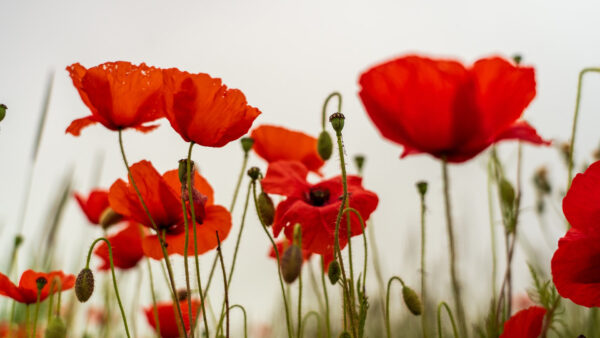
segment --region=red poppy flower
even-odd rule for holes
[[[530,125],[520,119],[524,110],[536,95],[534,68],[516,66],[501,58],[495,57],[478,60],[469,69],[458,62],[450,60],[437,60],[411,55],[389,61],[368,70],[360,76],[360,97],[369,116],[384,137],[405,147],[402,157],[413,154],[424,153],[453,162],[463,162],[475,156],[492,144],[505,139],[517,139],[535,144],[547,144]]]
[[[9,278],[5,275],[0,273],[0,294],[11,298],[18,302],[28,304],[36,303],[38,290],[36,279],[41,278],[45,278],[47,282],[40,292],[40,302],[44,300],[49,296],[51,284],[53,284],[52,292],[63,291],[70,289],[74,286],[75,280],[75,276],[71,274],[65,274],[60,270],[47,273],[35,272],[32,270],[26,270],[22,275],[18,286],[11,282]],[[52,283],[50,282],[57,277],[60,283]]]
[[[283,160],[288,161],[299,161],[311,171],[318,173],[320,168],[324,165],[324,163],[317,151],[317,139],[301,132],[289,130],[285,128],[281,127],[266,125],[261,125],[252,131],[251,137],[254,141],[253,150],[262,158],[270,163]]]
[[[343,192],[342,180],[340,176],[324,180],[316,184],[311,184],[305,180],[309,170],[301,163],[289,161],[279,161],[270,164],[265,177],[262,181],[264,192],[286,196],[286,199],[279,204],[276,209],[273,230],[276,237],[283,230],[290,241],[293,237],[293,226],[298,223],[302,225],[302,245],[304,250],[323,255],[329,255],[333,254],[335,225],[341,202],[340,198]],[[378,204],[378,195],[363,189],[361,177],[349,175],[347,179],[349,198],[349,206],[357,210],[366,222]],[[354,236],[362,234],[361,224],[357,216],[351,213],[351,234]],[[339,237],[341,249],[345,246],[347,241],[346,226],[346,214],[341,221]]]
[[[78,63],[71,65],[66,68],[69,72],[73,82],[83,101],[90,110],[92,114],[86,117],[74,120],[67,129],[66,132],[78,137],[83,128],[95,123],[101,123],[107,128],[115,131],[126,128],[134,128],[140,131],[147,132],[157,127],[157,125],[148,126],[143,124],[163,117],[162,81],[162,73],[160,69],[147,66],[143,63],[137,66],[128,62],[118,61],[116,62],[109,62],[87,69]]]
[[[571,300],[577,304],[588,307],[595,307],[600,306],[600,264],[597,259],[600,255],[600,224],[599,220],[600,212],[600,162],[595,162],[583,174],[579,174],[575,177],[569,190],[563,201],[563,211],[572,228],[559,240],[559,244],[551,262],[553,281],[560,295]]]
[[[129,222],[125,227],[116,233],[107,237],[112,246],[113,260],[114,266],[121,269],[129,269],[135,267],[137,264],[144,256],[142,245],[142,239],[145,235],[143,229],[136,222]],[[101,270],[110,270],[110,263],[108,245],[103,241],[94,249],[94,254],[102,259],[102,265],[98,268]]]
[[[538,306],[532,306],[528,308],[520,311],[513,315],[504,325],[504,330],[500,338],[538,338],[541,333],[544,317],[546,313],[546,309]]]
[[[221,147],[233,140],[238,139],[247,132],[256,117],[260,114],[259,110],[248,105],[245,96],[240,90],[227,88],[218,78],[213,78],[204,73],[192,74],[173,68],[163,70],[164,82],[164,90],[166,105],[166,116],[174,129],[188,142],[192,141],[203,146]]]
[[[98,225],[100,222],[100,217],[105,210],[109,207],[108,196],[108,191],[99,189],[95,189],[89,195],[87,199],[79,193],[75,193],[74,195],[76,199],[82,210],[88,219],[91,224]]]
[[[160,335],[164,338],[175,338],[179,337],[179,333],[177,323],[179,320],[173,302],[163,302],[157,304],[157,312],[160,325]],[[190,328],[188,305],[187,300],[179,302],[183,317],[184,324],[186,332],[189,332]],[[156,324],[153,305],[143,309],[150,325],[156,331]],[[196,321],[200,312],[200,301],[193,299],[192,302],[192,312],[194,315],[194,321]]]
[[[131,172],[151,215],[157,226],[159,231],[165,231],[166,236],[167,250],[169,254],[185,254],[184,246],[185,242],[183,213],[181,203],[181,185],[179,181],[178,170],[171,170],[161,176],[149,161],[141,161],[131,166]],[[216,232],[218,230],[221,241],[227,237],[231,228],[231,215],[225,208],[219,205],[214,205],[213,190],[207,181],[196,172],[194,178],[194,207],[196,219],[197,243],[199,255],[217,247]],[[153,227],[144,210],[132,185],[126,183],[122,180],[118,180],[111,186],[109,194],[109,201],[112,208],[117,212],[147,227]],[[157,235],[145,236],[142,243],[144,252],[147,256],[157,259],[164,258]],[[187,255],[194,255],[194,247],[191,232]],[[191,218],[189,202],[186,202],[188,218]],[[188,194],[186,191],[183,198],[187,199]]]
[[[14,325],[9,322],[4,322],[0,324],[0,338],[6,338],[4,337],[15,338],[28,338],[29,334],[27,326],[22,324],[18,325]]]

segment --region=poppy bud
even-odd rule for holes
[[[522,55],[518,54],[514,54],[512,58],[516,65],[519,65],[521,63],[522,59]]]
[[[272,200],[269,195],[264,192],[261,192],[258,197],[257,203],[259,215],[262,220],[266,226],[270,226],[273,224],[274,218],[275,209],[274,204]]]
[[[334,260],[329,264],[328,271],[328,277],[332,285],[336,284],[339,279],[341,275],[341,269],[338,261]]]
[[[66,336],[67,329],[65,324],[63,320],[59,317],[53,317],[49,322],[47,327],[45,331],[45,338],[65,338]]]
[[[359,172],[363,172],[362,171],[364,164],[365,160],[365,156],[363,155],[356,155],[354,158],[355,164]]]
[[[419,297],[414,290],[404,285],[402,289],[402,293],[404,301],[407,307],[411,313],[417,316],[423,312],[423,307],[421,301]]]
[[[188,185],[187,184],[187,173],[188,175],[187,168],[187,159],[180,159],[179,162],[178,172],[180,183],[184,186]],[[192,160],[191,163],[191,167],[192,173],[194,172],[194,168],[195,164]],[[193,180],[194,175],[191,176],[192,179]],[[192,180],[192,185],[193,185],[193,181]]]
[[[329,120],[333,128],[336,132],[341,132],[344,126],[345,118],[343,114],[338,112],[333,114],[329,117]]]
[[[351,336],[349,332],[345,331],[343,331],[339,336],[339,338],[351,338]]]
[[[0,104],[0,121],[1,121],[5,118],[6,114],[7,106],[3,104]]]
[[[416,185],[417,189],[420,195],[423,196],[426,194],[428,186],[428,183],[425,181],[420,181],[416,183]]]
[[[75,292],[77,299],[81,302],[86,302],[91,296],[94,290],[94,277],[92,271],[88,268],[82,269],[77,277],[75,285]]]
[[[282,276],[285,282],[289,284],[293,283],[298,277],[301,271],[302,265],[302,251],[297,245],[293,244],[286,248],[281,258],[281,268]]]
[[[331,157],[333,149],[333,145],[332,140],[328,132],[324,130],[320,133],[320,134],[318,138],[317,145],[317,149],[318,153],[323,160],[327,160]]]
[[[248,153],[252,148],[255,140],[250,137],[243,137],[241,140],[242,150],[243,148],[244,153]]]
[[[559,149],[561,153],[566,164],[568,165],[570,156],[571,150],[570,144],[568,142],[564,142],[559,145]]]
[[[253,180],[257,180],[259,177],[261,173],[259,168],[257,167],[252,167],[248,169],[247,173],[249,177]]]
[[[44,288],[44,287],[48,282],[48,280],[44,277],[38,277],[36,280],[36,285],[38,290],[40,290]]]
[[[502,203],[507,207],[512,207],[515,197],[515,192],[510,182],[509,182],[505,179],[501,179],[500,182],[499,186],[501,199],[502,199]]]
[[[107,207],[102,213],[99,220],[100,225],[105,229],[121,221],[123,217],[119,214],[114,211],[111,207]]]
[[[24,239],[23,240],[23,236],[19,235],[16,235],[14,240],[14,244],[15,248],[19,247],[22,243]]]

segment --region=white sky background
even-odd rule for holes
[[[81,1],[5,1],[0,4],[0,101],[8,106],[8,115],[0,124],[0,242],[3,249],[0,263],[4,272],[22,200],[24,182],[48,73],[55,70],[54,86],[34,178],[25,229],[26,244],[21,254],[34,250],[36,233],[48,222],[44,217],[65,173],[73,167],[74,189],[85,192],[91,188],[96,155],[105,153],[100,184],[106,188],[117,178],[126,176],[118,151],[117,134],[97,125],[84,130],[79,139],[63,133],[71,120],[88,115],[64,67],[78,61],[88,68],[106,61],[123,60],[210,74],[245,93],[249,103],[264,112],[254,124],[278,124],[318,135],[322,101],[334,89],[344,94],[345,142],[347,155],[367,154],[365,187],[378,193],[381,202],[373,216],[378,244],[386,278],[397,274],[416,287],[418,282],[419,204],[414,182],[429,180],[428,211],[429,268],[431,296],[452,300],[445,288],[448,284],[446,237],[441,194],[440,163],[425,155],[398,160],[402,148],[382,139],[367,117],[357,96],[359,72],[384,60],[410,52],[457,58],[469,63],[483,56],[523,54],[524,65],[535,65],[538,95],[524,115],[544,137],[561,141],[569,138],[578,71],[584,67],[600,65],[598,5],[592,2],[540,1],[504,1],[496,3],[444,1],[417,2],[399,1],[386,3],[239,1],[235,2]],[[461,277],[465,284],[469,314],[475,315],[486,309],[491,267],[485,167],[487,159],[486,152],[465,165],[453,165],[450,171]],[[231,293],[231,302],[246,305],[253,324],[270,321],[279,295],[274,263],[265,257],[269,245],[252,212],[246,227]],[[560,215],[548,207],[551,248],[544,242],[533,210],[534,198],[530,182],[532,171],[541,164],[549,165],[556,192],[565,185],[566,173],[555,149],[524,148],[524,184],[525,188],[521,230],[548,267],[558,237],[563,233]],[[125,145],[131,164],[143,158],[151,160],[160,172],[175,168],[177,160],[186,156],[187,146],[165,121],[160,129],[149,134],[124,133]],[[238,141],[220,149],[195,148],[194,158],[215,190],[217,204],[229,205],[242,156]],[[82,247],[87,247],[100,230],[90,227],[73,199],[62,222],[59,256],[68,272],[77,273],[83,263]],[[585,83],[576,158],[587,162],[600,137],[597,133],[600,75],[589,74]],[[517,250],[515,291],[522,292],[530,283],[521,246]],[[230,262],[241,213],[242,199],[236,209],[232,234],[224,243],[226,262]],[[516,143],[501,146],[502,156],[513,179],[516,159]],[[326,177],[339,172],[339,160],[334,156],[325,169]],[[177,263],[177,281],[183,287],[183,268]],[[250,163],[266,169],[264,162],[253,156]],[[499,252],[503,252],[500,229],[498,225]],[[203,259],[203,272],[212,259]],[[22,258],[19,271],[28,268]],[[140,328],[146,328],[145,319],[140,318]],[[161,279],[160,271],[155,269],[155,279]],[[560,210],[559,198],[553,203]],[[372,295],[376,285],[372,277]]]

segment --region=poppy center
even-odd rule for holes
[[[315,188],[317,189],[311,189],[309,194],[310,204],[314,206],[322,206],[329,200],[330,194],[329,190],[325,189]]]

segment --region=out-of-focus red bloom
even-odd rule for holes
[[[282,127],[267,125],[261,125],[252,131],[251,137],[254,141],[253,148],[258,155],[270,163],[283,160],[286,161],[298,161],[311,171],[318,173],[320,168],[324,165],[324,163],[317,151],[317,139],[304,133],[287,129]]]
[[[115,267],[122,269],[129,269],[135,267],[137,264],[144,256],[142,245],[142,240],[145,235],[145,232],[140,225],[134,222],[129,222],[125,227],[116,233],[107,237],[112,246],[113,262]],[[101,270],[110,270],[110,263],[108,245],[103,241],[94,249],[94,254],[102,259],[102,265],[98,268]]]
[[[172,126],[182,137],[186,142],[194,142],[200,145],[212,147],[221,147],[234,140],[238,139],[248,131],[256,117],[260,114],[259,110],[248,105],[245,96],[240,90],[227,88],[218,78],[213,78],[204,73],[192,74],[174,68],[163,70],[164,82],[164,90],[166,106],[166,116]]]
[[[283,238],[283,239],[276,241],[276,246],[279,253],[280,257],[286,249],[290,246],[291,242],[287,238]],[[310,251],[306,250],[302,250],[303,260],[304,261],[308,261],[310,258],[312,254]],[[269,257],[276,259],[276,256],[275,251],[272,246],[270,246],[269,253]]]
[[[147,207],[160,232],[165,232],[166,236],[167,250],[169,254],[184,254],[185,230],[181,199],[182,189],[179,181],[178,170],[171,170],[161,176],[149,161],[141,161],[131,166],[131,172]],[[231,228],[231,215],[225,208],[219,205],[214,205],[213,190],[207,181],[196,172],[193,181],[194,208],[196,219],[197,242],[199,254],[212,250],[217,246],[216,231],[219,231],[219,236],[221,241],[227,237]],[[117,212],[147,227],[153,227],[144,210],[132,185],[119,179],[111,186],[109,194],[109,201],[112,208]],[[162,251],[157,235],[149,235],[144,238],[142,243],[144,252],[147,256],[157,259],[163,258]],[[190,240],[188,250],[188,255],[194,255],[193,237],[190,230]],[[190,204],[186,202],[188,217],[191,223]],[[186,200],[188,195],[186,190],[183,195]]]
[[[78,63],[71,65],[67,67],[74,85],[78,91],[84,103],[90,110],[92,114],[86,117],[74,120],[65,131],[75,136],[79,136],[82,129],[92,124],[99,122],[109,129],[115,131],[127,128],[134,128],[140,131],[147,132],[157,127],[157,125],[148,126],[143,124],[163,117],[164,103],[161,90],[163,81],[161,70],[153,67],[149,67],[143,63],[138,66],[122,61],[109,62],[87,69]]]
[[[402,157],[413,154],[424,153],[453,162],[462,162],[472,158],[492,144],[505,139],[517,139],[535,144],[547,144],[530,125],[520,119],[524,110],[536,95],[534,69],[530,67],[520,67],[498,57],[480,59],[468,68],[453,60],[436,60],[414,55],[410,55],[386,62],[369,69],[360,76],[360,97],[369,116],[384,137],[405,147]]]
[[[508,320],[504,325],[504,330],[500,338],[538,338],[542,330],[542,326],[546,310],[545,308],[537,306],[532,306],[524,310],[519,311]]]
[[[264,192],[286,196],[285,200],[277,205],[273,230],[276,237],[283,229],[288,240],[292,240],[294,224],[300,223],[302,227],[302,249],[325,256],[333,254],[335,226],[336,220],[341,204],[340,198],[343,193],[342,178],[339,176],[322,181],[316,184],[310,184],[306,179],[308,172],[307,168],[300,162],[286,161],[279,161],[270,164],[265,177],[262,181]],[[359,211],[365,223],[378,204],[378,198],[376,194],[363,188],[361,177],[349,175],[347,179],[349,199],[349,206]],[[346,217],[345,214],[340,223],[339,239],[341,249],[347,244]],[[351,213],[351,234],[354,236],[362,234],[361,224],[357,216]]]
[[[163,302],[157,304],[157,310],[160,327],[160,335],[164,338],[175,338],[179,337],[179,333],[177,323],[179,321],[175,306],[172,302]],[[187,299],[179,302],[180,307],[182,312],[185,329],[189,334],[190,327],[188,305]],[[156,323],[154,315],[153,306],[149,306],[144,309],[148,322],[153,329],[156,330]],[[201,303],[199,300],[193,299],[192,302],[192,310],[194,321],[196,321],[199,315]]]
[[[0,338],[10,337],[17,338],[27,338],[29,337],[28,333],[27,326],[23,325],[20,325],[16,326],[9,322],[4,322],[0,324]],[[40,336],[38,331],[38,334],[35,336]]]
[[[108,195],[108,191],[100,189],[96,189],[91,191],[87,199],[79,193],[75,193],[74,195],[76,199],[82,210],[88,219],[91,224],[98,225],[100,222],[100,217],[105,210],[109,207]]]
[[[59,292],[71,289],[74,285],[75,281],[75,276],[71,274],[65,274],[60,270],[47,273],[35,272],[32,270],[26,270],[22,275],[18,286],[11,282],[9,278],[5,275],[0,273],[0,294],[11,298],[18,302],[28,304],[36,303],[38,290],[36,280],[39,278],[45,278],[47,282],[40,292],[40,301],[46,300],[50,293],[50,287],[52,284],[52,293]],[[51,283],[54,278],[58,278],[58,282]]]
[[[599,220],[600,212],[600,162],[594,162],[583,174],[579,174],[575,177],[569,190],[563,201],[563,211],[572,228],[559,240],[559,244],[551,262],[553,281],[560,295],[571,300],[576,304],[588,307],[595,307],[600,306],[600,263],[598,259],[600,255],[600,224]]]

